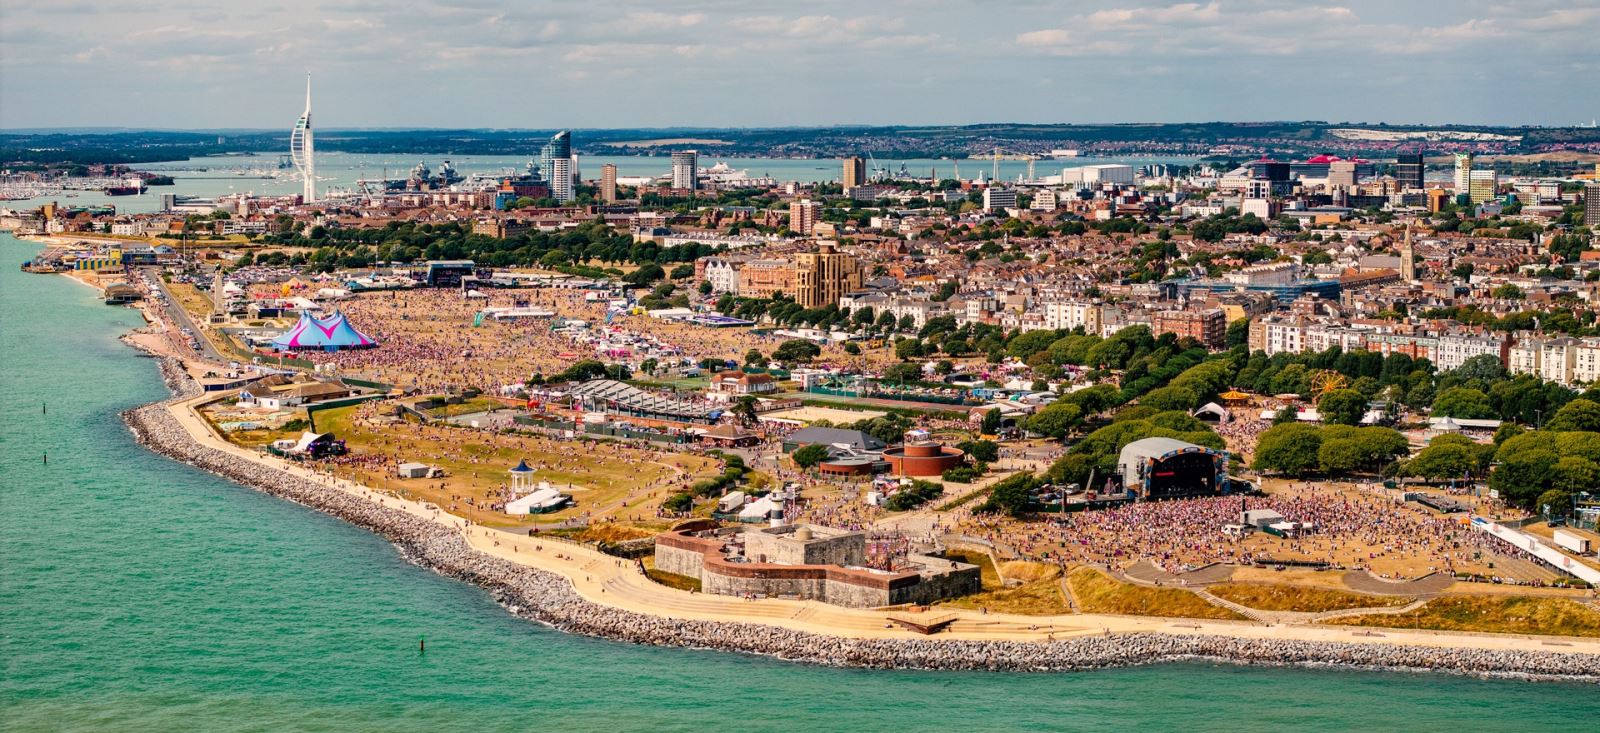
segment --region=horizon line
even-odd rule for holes
[[[1486,124],[1451,122],[1384,122],[1374,123],[1342,121],[1278,119],[1274,120],[1197,120],[1166,122],[1134,121],[1110,122],[1027,122],[995,121],[953,124],[935,123],[897,123],[889,124],[843,123],[803,125],[713,126],[678,125],[629,127],[539,127],[449,126],[341,126],[320,128],[323,132],[342,131],[375,132],[447,132],[451,131],[500,132],[590,131],[601,132],[660,131],[724,131],[787,130],[933,128],[956,129],[997,126],[1072,128],[1150,126],[1217,125],[1258,125],[1291,124],[1370,128],[1417,128],[1568,129],[1579,130],[1596,128],[1591,124]],[[133,132],[212,133],[253,133],[282,131],[282,127],[203,127],[199,128],[77,125],[35,126],[0,127],[0,134],[45,134],[77,131],[92,134],[109,134]]]

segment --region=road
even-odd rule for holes
[[[202,359],[225,364],[232,360],[216,349],[210,338],[202,333],[201,324],[195,323],[170,290],[168,284],[162,279],[158,268],[146,268],[142,271],[163,293],[166,304],[163,309],[168,319],[180,329],[187,328],[194,334],[200,347],[199,354]]]

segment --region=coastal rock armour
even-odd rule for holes
[[[398,546],[407,561],[482,587],[512,613],[565,631],[642,644],[714,649],[765,655],[792,661],[839,667],[1013,671],[1068,671],[1197,659],[1264,665],[1336,666],[1550,679],[1600,679],[1600,655],[1536,651],[1508,651],[1144,633],[1086,637],[1046,642],[928,639],[853,639],[797,631],[755,623],[675,620],[602,606],[583,599],[562,576],[478,553],[457,531],[394,509],[384,508],[356,496],[198,444],[159,402],[122,413],[140,443],[159,453],[264,492],[313,508],[374,532]],[[162,378],[180,399],[200,391],[173,359],[160,358]]]

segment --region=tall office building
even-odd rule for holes
[[[1455,158],[1454,181],[1456,194],[1467,193],[1470,183],[1470,174],[1472,170],[1473,158],[1470,153],[1456,153]]]
[[[308,204],[316,200],[315,189],[316,185],[314,161],[314,145],[311,115],[311,78],[308,72],[306,83],[306,99],[304,113],[297,121],[291,133],[290,144],[290,152],[292,163],[303,178],[303,191],[302,202]]]
[[[560,131],[550,138],[549,142],[541,149],[540,160],[544,176],[549,184],[551,197],[561,202],[567,202],[575,199],[573,180],[574,169],[570,131]],[[556,172],[559,166],[561,173]]]
[[[1587,184],[1584,189],[1584,220],[1586,225],[1593,227],[1600,227],[1600,182]]]
[[[808,237],[814,233],[816,224],[820,217],[822,207],[820,203],[805,198],[791,202],[790,211],[789,229],[798,234]]]
[[[671,154],[672,189],[694,191],[697,187],[697,151],[678,151]]]
[[[1424,173],[1424,155],[1420,153],[1403,153],[1398,155],[1396,166],[1396,177],[1398,186],[1403,191],[1423,189]]]
[[[550,163],[550,197],[559,202],[565,203],[575,200],[575,193],[572,181],[572,158],[553,158]]]
[[[1497,198],[1498,190],[1498,180],[1496,171],[1492,169],[1475,169],[1470,171],[1469,176],[1468,191],[1471,203],[1477,205],[1491,202]]]
[[[838,303],[841,297],[860,288],[862,283],[860,267],[854,257],[846,253],[838,251],[833,243],[822,243],[815,253],[803,253],[796,256],[795,279],[796,303],[806,308],[819,308]]]
[[[570,159],[571,155],[571,137],[569,131],[560,131],[551,137],[547,143],[541,148],[540,157],[540,162],[543,173],[547,180],[551,177],[551,164],[555,158]]]
[[[600,182],[600,199],[606,203],[614,203],[617,198],[616,180],[617,168],[613,163],[602,164]]]
[[[847,195],[856,187],[864,185],[866,181],[866,168],[865,161],[857,155],[843,159],[842,166],[842,183],[843,193]]]

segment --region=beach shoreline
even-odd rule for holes
[[[347,482],[305,475],[207,445],[178,416],[200,392],[176,358],[153,351],[173,398],[127,410],[122,414],[139,443],[158,453],[255,489],[324,512],[372,532],[393,543],[408,562],[483,588],[511,614],[568,632],[634,643],[748,653],[825,666],[888,669],[1023,671],[1072,671],[1194,660],[1240,664],[1438,672],[1519,679],[1600,681],[1600,653],[1515,648],[1539,641],[1497,638],[1498,646],[1451,645],[1452,640],[1470,644],[1491,636],[1437,634],[1407,641],[1332,641],[1290,638],[1256,626],[1207,624],[1205,633],[1158,630],[1173,619],[1129,619],[1115,631],[1088,623],[1057,639],[974,638],[972,634],[910,638],[893,632],[820,633],[781,622],[711,620],[630,610],[604,583],[579,583],[578,574],[612,570],[595,551],[550,540],[523,539],[542,553],[574,562],[540,567],[509,559],[524,548],[500,546],[511,535],[468,526],[416,504],[378,495]],[[1390,639],[1405,632],[1385,629],[1381,638]],[[608,602],[595,602],[596,591]]]

